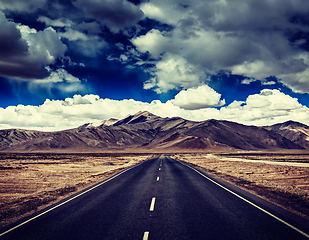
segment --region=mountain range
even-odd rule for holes
[[[66,151],[71,152],[76,151],[80,152],[85,151],[117,151],[122,150],[126,151],[163,150],[179,150],[183,151],[188,150],[231,149],[253,150],[266,149],[309,149],[309,127],[301,123],[290,121],[283,123],[265,127],[249,126],[229,121],[212,119],[198,122],[186,120],[180,117],[164,118],[155,115],[146,111],[133,114],[119,120],[112,119],[94,123],[87,123],[77,128],[55,132],[47,132],[17,129],[0,130],[0,151],[21,151],[25,152],[34,151]]]

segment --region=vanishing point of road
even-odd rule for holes
[[[221,240],[262,239],[285,239],[294,240],[309,239],[309,221],[302,218],[220,180],[215,179],[208,175],[167,156],[161,156],[153,158],[120,173],[111,178],[100,183],[35,215],[0,230],[0,239],[36,239],[41,240],[82,239],[139,240],[190,239],[194,240],[203,239]]]

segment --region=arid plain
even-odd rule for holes
[[[84,154],[62,154],[40,153],[0,153],[0,227],[4,226],[53,204],[96,183],[108,178],[124,169],[132,166],[150,157],[152,155],[118,154],[92,154],[88,153]]]
[[[124,169],[146,160],[155,155],[148,153],[143,154],[109,153],[82,153],[78,154],[48,153],[0,153],[0,211],[1,227],[42,209],[109,177]],[[309,153],[300,151],[276,152],[246,152],[218,153],[209,153],[205,152],[195,153],[169,153],[169,155],[179,160],[190,164],[248,191],[309,219]]]

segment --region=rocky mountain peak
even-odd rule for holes
[[[309,127],[306,125],[298,122],[292,121],[288,121],[286,122],[277,124],[270,126],[264,127],[268,130],[274,131],[275,132],[285,137],[295,143],[296,143],[305,148],[309,148]]]
[[[109,120],[105,120],[98,122],[87,123],[79,127],[80,128],[95,128],[99,127],[110,126],[117,122],[118,120],[119,119],[110,118]]]
[[[116,126],[127,124],[133,124],[145,122],[150,121],[155,119],[159,119],[160,117],[153,114],[147,111],[140,111],[133,115],[129,115],[122,119],[118,121],[113,125]]]

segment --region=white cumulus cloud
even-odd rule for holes
[[[77,127],[85,123],[96,122],[112,118],[120,119],[129,114],[134,114],[139,111],[149,111],[162,117],[170,117],[179,116],[189,120],[200,121],[211,119],[227,120],[249,125],[254,125],[263,126],[291,120],[297,121],[309,125],[309,109],[299,103],[297,99],[283,93],[278,90],[263,90],[258,94],[250,95],[244,102],[235,101],[229,105],[219,109],[215,108],[184,109],[175,104],[175,99],[163,103],[159,100],[155,100],[150,103],[132,100],[120,100],[104,99],[92,94],[83,96],[79,95],[63,100],[51,100],[47,99],[42,105],[36,106],[27,106],[21,105],[4,108],[0,108],[0,128],[20,128],[53,131],[67,129]]]
[[[221,94],[218,93],[207,85],[204,85],[197,88],[192,88],[185,90],[180,91],[175,97],[174,101],[173,99],[173,104],[187,110],[192,110],[212,107],[221,106],[225,104],[225,100],[221,100]]]

